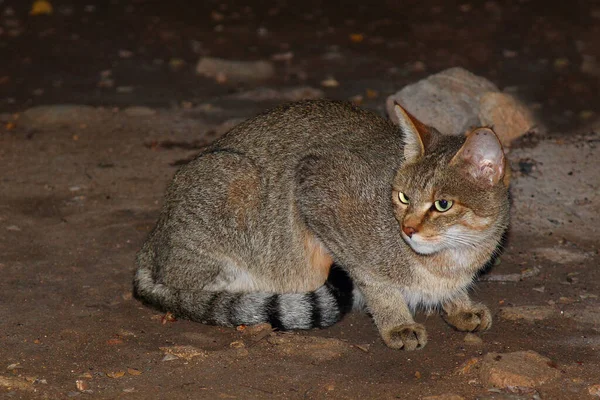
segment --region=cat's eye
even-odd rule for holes
[[[437,211],[442,212],[448,211],[452,206],[454,201],[442,199],[440,200],[435,201],[434,206]]]
[[[404,193],[400,192],[398,194],[399,201],[403,204],[409,204],[409,199]]]

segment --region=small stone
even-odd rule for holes
[[[600,384],[595,384],[588,387],[588,392],[591,396],[600,397]]]
[[[478,336],[472,333],[467,333],[464,338],[463,340],[466,344],[475,346],[479,346],[483,344],[483,340]]]
[[[230,81],[243,82],[262,81],[271,78],[275,73],[275,69],[272,63],[268,61],[235,61],[209,57],[203,57],[198,63],[196,69],[196,73],[203,76],[216,79],[218,74],[222,74]]]
[[[555,314],[555,310],[553,307],[545,306],[515,306],[511,307],[502,307],[499,314],[502,319],[513,321],[520,320],[524,320],[528,322],[540,321],[547,319],[551,317]]]
[[[533,351],[521,351],[510,353],[489,353],[484,356],[480,369],[480,378],[485,385],[503,388],[504,387],[535,387],[551,381],[560,376],[560,372],[557,368],[553,368],[554,363],[549,359]]]
[[[83,380],[76,380],[76,384],[77,390],[82,391],[90,390],[89,389],[89,383]]]
[[[161,361],[170,361],[178,359],[178,357],[172,354],[166,354]]]
[[[492,126],[494,131],[498,136],[504,146],[509,146],[513,140],[523,135],[533,128],[536,124],[529,110],[512,96],[508,94],[499,92],[490,92],[483,95],[480,100],[479,109],[479,119],[482,125],[487,125]]]
[[[334,88],[339,86],[340,85],[338,81],[333,77],[329,77],[321,81],[321,86],[328,88]]]
[[[131,107],[125,108],[123,111],[124,114],[131,117],[146,117],[151,116],[156,114],[156,111],[150,108],[141,106],[133,106]]]

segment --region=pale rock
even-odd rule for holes
[[[275,68],[271,62],[262,60],[256,61],[235,61],[209,57],[202,57],[199,61],[196,67],[196,72],[200,75],[211,78],[236,82],[244,82],[263,81],[272,77],[275,72]]]
[[[512,96],[499,90],[493,83],[462,68],[456,68],[448,69],[405,87],[398,92],[388,97],[386,104],[388,115],[393,122],[397,122],[393,108],[396,101],[423,123],[432,126],[445,134],[461,135],[479,126],[493,126],[503,145],[508,147],[512,141],[526,133],[535,126],[534,119],[528,109]]]
[[[501,308],[499,315],[502,319],[513,321],[520,320],[524,320],[528,322],[540,321],[547,319],[551,317],[555,314],[555,309],[550,306],[514,306],[512,307],[505,307]]]
[[[534,119],[528,109],[512,96],[508,94],[499,92],[487,92],[480,98],[479,111],[478,115],[481,125],[491,126],[499,138],[503,145],[508,147],[513,140],[523,135],[532,129],[535,125]]]
[[[446,134],[463,134],[472,128],[481,125],[478,117],[480,99],[486,92],[498,92],[499,90],[493,83],[462,68],[457,67],[448,69],[405,87],[398,92],[388,97],[386,105],[388,114],[393,122],[397,122],[393,109],[395,100],[422,122],[433,127]]]
[[[560,376],[560,371],[556,368],[551,367],[553,364],[551,360],[533,351],[521,351],[510,353],[489,353],[485,355],[481,364],[479,373],[482,383],[488,386],[501,387],[535,387],[551,381]]]

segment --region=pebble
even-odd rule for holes
[[[483,339],[480,337],[472,333],[467,333],[464,338],[463,340],[466,344],[470,345],[479,346],[483,344]]]
[[[502,307],[499,314],[502,319],[513,321],[520,320],[524,320],[528,322],[541,321],[549,318],[555,314],[555,308],[548,306],[514,306],[510,307]]]
[[[552,367],[553,363],[551,360],[533,351],[522,351],[510,353],[488,353],[484,357],[480,367],[480,378],[483,384],[487,386],[500,387],[536,387],[559,377],[561,373],[558,369]]]
[[[327,77],[327,78],[321,81],[321,86],[328,88],[334,88],[339,86],[341,84],[333,77]]]
[[[203,76],[215,79],[225,77],[227,81],[242,82],[263,81],[272,77],[275,73],[275,68],[271,62],[262,60],[258,61],[237,61],[208,57],[202,57],[199,61],[196,67],[196,73]]]
[[[591,396],[600,397],[600,384],[595,384],[588,387],[588,392]]]

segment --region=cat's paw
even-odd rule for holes
[[[409,351],[423,348],[427,342],[427,335],[425,327],[423,325],[416,323],[402,325],[386,329],[381,332],[383,340],[388,347],[395,349],[400,349]]]
[[[451,314],[447,314],[443,316],[446,322],[458,330],[471,332],[480,331],[484,331],[490,328],[492,324],[492,316],[490,310],[484,304],[475,304],[468,308],[457,310],[457,312]]]

